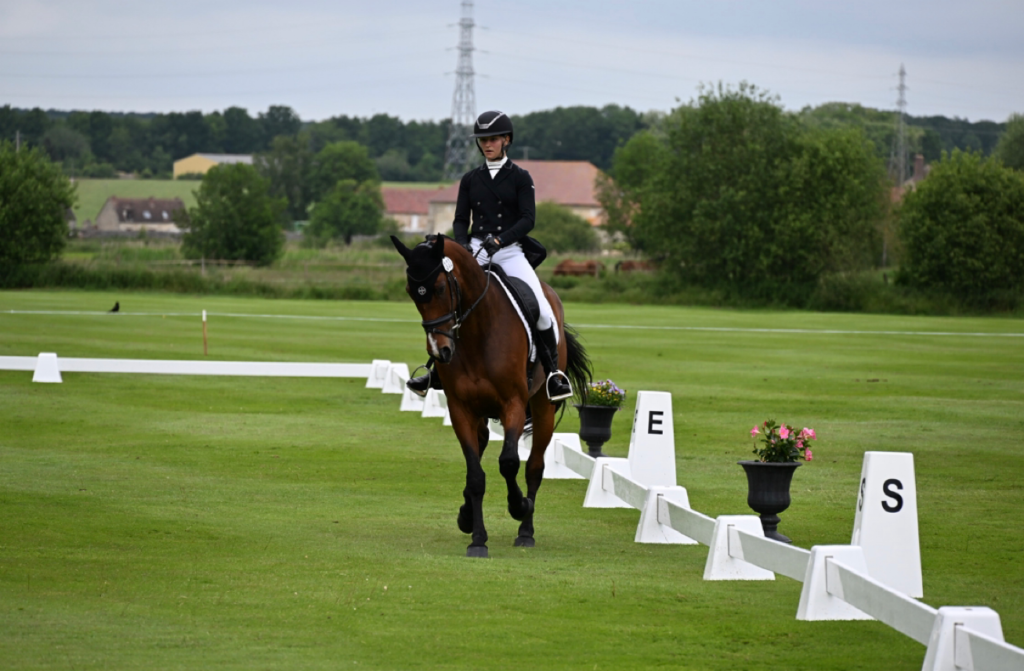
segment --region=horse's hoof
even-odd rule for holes
[[[473,521],[472,514],[465,512],[467,507],[463,505],[460,509],[457,521],[460,531],[467,534],[472,533],[473,529]]]
[[[514,543],[514,547],[519,547],[530,548],[535,547],[535,539],[532,537],[524,536],[520,536],[515,539]]]
[[[489,556],[487,546],[481,545],[469,545],[465,556],[473,558],[488,558]]]

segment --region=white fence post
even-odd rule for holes
[[[554,433],[545,453],[545,464],[544,479],[586,479],[566,465],[565,456],[565,450],[574,450],[582,454],[582,450],[578,434],[562,433]]]
[[[810,558],[808,562],[796,618],[798,620],[871,620],[871,616],[849,604],[841,598],[842,584],[833,585],[828,582],[827,559],[834,559],[855,570],[869,576],[862,548],[855,546],[834,545],[812,546]]]
[[[424,405],[421,416],[425,418],[442,418],[446,416],[447,406],[446,398],[443,391],[433,389],[429,389],[424,401]]]
[[[956,671],[960,669],[975,669],[969,637],[962,635],[958,637],[958,630],[965,629],[982,634],[999,642],[1004,641],[1000,619],[996,612],[986,607],[940,607],[930,637],[922,671]],[[1000,667],[981,667],[987,670],[998,671]],[[1022,666],[1006,666],[1007,671]]]
[[[416,394],[411,390],[406,387],[403,391],[402,400],[400,406],[400,411],[409,411],[422,413],[424,406],[424,398]]]
[[[406,388],[405,384],[409,378],[409,372],[407,364],[403,363],[390,363],[385,374],[385,379],[382,388],[382,393],[387,394],[403,394]]]
[[[916,489],[913,453],[867,451],[864,456],[857,507],[851,544],[862,548],[868,575],[882,583],[909,596],[919,598],[923,596],[923,587],[920,554]]]
[[[365,388],[382,389],[384,385],[387,372],[390,362],[389,360],[373,360],[371,363],[371,369],[366,383]]]
[[[32,381],[39,383],[62,383],[62,379],[58,364],[57,353],[39,353]]]
[[[631,506],[605,487],[605,478],[611,476],[605,472],[613,469],[628,475],[628,459],[603,457],[595,460],[594,466],[583,504],[583,508],[633,508]]]
[[[659,499],[664,499],[684,508],[690,508],[687,491],[684,487],[667,487],[653,486],[648,488],[648,495],[642,511],[635,537],[635,542],[642,543],[681,544],[695,545],[697,541],[660,522],[658,513],[659,509]]]
[[[729,537],[729,528],[733,527],[759,537],[763,537],[763,530],[759,517],[752,515],[724,515],[716,518],[703,578],[710,581],[725,580],[774,580],[774,573],[738,558],[731,551]]]

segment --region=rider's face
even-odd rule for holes
[[[502,136],[498,136],[479,138],[478,143],[487,160],[498,160],[502,155],[506,146],[509,142],[507,134]]]

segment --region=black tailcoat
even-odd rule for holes
[[[455,241],[465,244],[471,235],[482,239],[490,234],[498,238],[503,247],[520,241],[534,228],[536,213],[534,185],[529,173],[515,164],[509,158],[492,178],[485,164],[466,173],[461,179],[453,225]]]

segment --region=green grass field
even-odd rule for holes
[[[450,427],[397,410],[399,398],[363,388],[364,381],[65,374],[63,385],[32,384],[31,373],[0,371],[0,667],[14,669],[445,668],[919,669],[926,649],[879,622],[796,622],[800,583],[781,577],[772,583],[702,582],[706,547],[635,545],[636,510],[582,510],[585,481],[547,481],[538,496],[536,549],[512,548],[517,524],[507,516],[493,445],[485,459],[490,491],[485,503],[492,559],[469,560],[455,521],[465,467]],[[709,515],[746,514],[744,473],[735,462],[750,455],[749,427],[770,417],[818,430],[814,461],[799,469],[780,529],[801,546],[849,543],[864,450],[912,451],[915,455],[926,604],[988,606],[999,612],[1007,641],[1024,646],[1024,537],[1018,517],[1024,501],[1021,437],[1024,425],[1024,320],[900,317],[568,304],[568,319],[579,327],[598,374],[631,391],[606,452],[625,457],[636,389],[673,393],[678,475],[694,508]],[[425,356],[423,336],[412,303],[294,301],[151,294],[28,291],[0,293],[0,354],[201,359],[201,309],[209,310],[210,356],[217,359],[367,362],[374,357],[419,364]],[[120,315],[11,313],[107,310],[118,299]],[[567,413],[560,431],[578,430],[575,413]],[[632,329],[625,326],[705,328],[713,330]],[[790,327],[812,332],[765,332]]]
[[[85,219],[95,222],[96,217],[109,197],[114,196],[125,198],[170,198],[177,197],[181,198],[186,207],[194,207],[196,203],[194,192],[199,186],[201,182],[197,180],[120,179],[77,179],[75,182],[78,199],[74,209],[77,220],[81,226]]]

